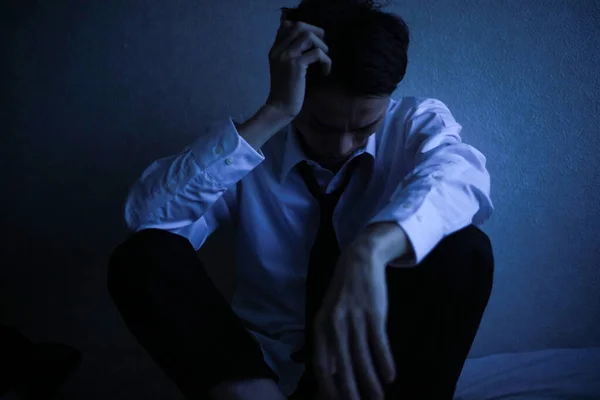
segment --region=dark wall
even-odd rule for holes
[[[205,54],[200,46],[195,48],[195,36],[203,34],[201,25],[196,30],[184,24],[202,16],[201,2],[142,2],[15,2],[3,17],[9,20],[7,70],[3,92],[7,99],[6,122],[3,126],[3,197],[4,223],[11,228],[10,240],[44,246],[90,252],[112,245],[119,234],[124,234],[121,209],[126,192],[150,158],[179,149],[202,121],[202,113],[210,110],[200,110],[192,103],[199,98],[190,94],[195,90],[209,90],[200,70]]]

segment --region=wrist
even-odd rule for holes
[[[379,222],[367,226],[355,241],[355,245],[359,248],[362,253],[367,255],[376,264],[386,265],[396,259],[405,255],[411,250],[411,246],[407,236],[403,229],[395,222]]]
[[[289,124],[292,120],[288,118],[284,118],[278,111],[271,106],[265,105],[258,110],[250,119],[241,124],[236,124],[236,128],[240,136],[257,151],[273,136],[282,129]]]
[[[268,123],[275,126],[279,126],[281,128],[291,123],[295,119],[281,112],[278,108],[271,104],[266,103],[258,110],[257,115],[262,119]]]

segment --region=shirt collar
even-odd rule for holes
[[[282,161],[280,165],[280,173],[279,180],[281,184],[283,184],[289,173],[294,166],[303,161],[308,160],[302,149],[299,141],[297,135],[298,134],[293,124],[290,124],[285,134],[285,141]],[[375,132],[368,138],[367,144],[361,148],[358,148],[350,158],[351,159],[365,153],[370,154],[374,160],[376,156],[376,136]]]

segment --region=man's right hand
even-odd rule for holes
[[[269,53],[270,75],[271,86],[266,104],[271,106],[281,113],[282,117],[293,119],[300,113],[304,101],[306,86],[306,73],[308,66],[315,62],[321,62],[325,76],[330,74],[332,61],[327,55],[329,48],[323,41],[325,33],[323,29],[303,22],[292,22],[282,18],[275,41]]]

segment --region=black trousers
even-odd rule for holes
[[[265,377],[277,381],[278,377],[265,362],[258,344],[246,330],[227,302],[211,281],[192,246],[186,238],[163,230],[149,229],[137,233],[115,249],[111,257],[108,273],[108,289],[128,328],[153,359],[176,384],[188,399],[203,399],[210,388],[223,380]],[[452,399],[460,373],[475,336],[492,290],[494,263],[490,241],[482,231],[471,225],[443,239],[418,267],[397,269],[388,267],[387,274],[389,304],[388,311],[388,335],[396,366],[396,381],[386,388],[386,399]],[[301,398],[315,389],[300,386],[292,398]]]

